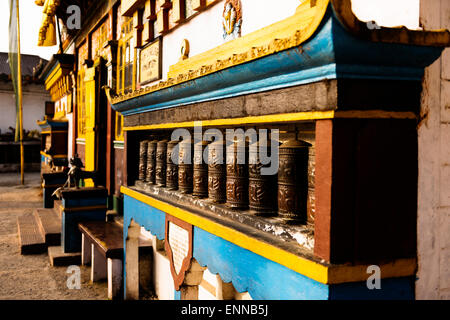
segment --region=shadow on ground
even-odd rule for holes
[[[103,282],[91,284],[89,278],[90,267],[81,267],[81,289],[68,289],[67,281],[71,274],[67,273],[67,267],[51,267],[47,254],[23,256],[19,252],[17,225],[17,217],[27,213],[32,213],[34,209],[42,207],[42,199],[39,173],[25,173],[25,179],[26,183],[23,187],[20,183],[20,174],[16,173],[0,174],[0,300],[107,300],[107,283]]]

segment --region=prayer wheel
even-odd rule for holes
[[[167,151],[167,142],[168,141],[164,140],[163,141],[159,141],[157,144],[156,159],[156,170],[155,177],[156,185],[161,187],[165,187],[166,185],[166,169],[167,165],[166,161]]]
[[[141,181],[145,181],[146,175],[147,158],[147,154],[148,140],[145,140],[140,142],[139,156],[139,172],[138,179]]]
[[[225,141],[216,141],[208,144],[208,197],[212,202],[217,203],[221,203],[225,202],[226,198],[226,173],[225,156],[226,152],[225,147]]]
[[[148,141],[147,156],[147,172],[145,181],[148,183],[155,185],[156,181],[155,182],[156,175],[156,156],[157,146],[158,140]]]
[[[288,140],[280,146],[279,151],[278,191],[278,215],[289,222],[306,223],[307,214],[306,207],[308,184],[307,174],[308,166],[308,157],[310,144],[299,140]]]
[[[261,163],[260,151],[263,147],[267,156],[271,155],[270,154],[271,143],[278,143],[274,141],[256,142],[251,145],[249,149],[249,164],[248,168],[249,178],[249,185],[248,189],[249,195],[249,209],[257,215],[269,216],[276,214],[277,195],[277,175],[264,175],[261,173],[261,169],[266,166]]]
[[[248,145],[243,141],[235,141],[227,148],[226,159],[226,205],[234,209],[246,209],[248,206]]]
[[[177,190],[178,188],[178,166],[173,160],[172,156],[172,152],[173,152],[175,147],[178,145],[179,141],[171,141],[167,143],[167,147],[166,164],[167,164],[166,171],[166,188],[169,190]]]
[[[182,141],[181,143],[180,141],[179,156],[178,179],[179,191],[184,194],[189,194],[193,192],[193,160],[194,146],[191,141]]]
[[[204,198],[208,196],[208,164],[204,161],[203,157],[205,149],[209,146],[207,141],[200,141],[194,145],[194,153],[193,176],[193,195],[200,198]]]

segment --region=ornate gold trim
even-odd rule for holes
[[[168,80],[160,82],[151,86],[123,95],[112,97],[113,105],[130,99],[166,88],[234,66],[258,59],[262,57],[266,56],[298,46],[310,38],[316,30],[325,15],[329,0],[306,0],[297,8],[296,12],[293,16],[247,35],[237,39],[227,42],[222,45],[203,53],[179,62],[169,68]]]

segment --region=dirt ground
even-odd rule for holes
[[[32,213],[34,208],[42,208],[42,202],[39,173],[25,173],[25,186],[20,186],[20,174],[0,174],[0,300],[107,300],[107,286],[106,282],[90,284],[89,277],[90,267],[81,267],[81,289],[67,289],[67,280],[71,274],[67,274],[67,267],[51,267],[47,254],[22,256],[19,252],[16,217],[28,213]]]

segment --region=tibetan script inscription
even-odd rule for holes
[[[172,258],[176,274],[180,273],[184,259],[188,256],[189,252],[189,234],[188,230],[186,230],[169,221],[168,228],[168,239],[169,243],[172,253]]]

